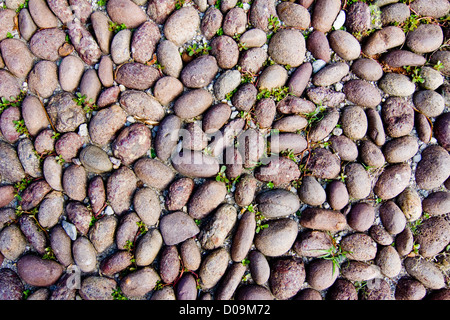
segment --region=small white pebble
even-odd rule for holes
[[[124,85],[120,84],[119,87],[120,91],[123,92],[127,89],[126,88]]]
[[[235,111],[231,113],[230,118],[231,119],[235,119],[236,117],[239,113],[238,111]]]
[[[426,150],[426,148],[428,145],[426,143],[420,142],[419,147],[419,151],[422,152],[425,148]]]
[[[326,64],[327,63],[323,60],[319,59],[312,62],[313,72],[314,73],[316,73],[323,68]]]
[[[335,90],[337,91],[341,91],[343,88],[343,84],[340,82],[339,82],[335,84]]]
[[[79,125],[78,134],[83,137],[89,136],[88,135],[88,130],[87,125],[86,123]]]
[[[344,25],[346,18],[345,11],[343,10],[341,10],[335,20],[333,24],[333,26],[335,30],[339,30]]]
[[[75,241],[77,237],[77,231],[75,225],[64,220],[62,222],[62,226],[66,233],[70,238],[73,241]]]
[[[116,168],[120,167],[121,163],[122,162],[118,159],[114,157],[109,157],[110,160],[113,165],[114,168]]]
[[[107,206],[104,211],[105,214],[109,216],[114,214],[114,211],[111,206]]]
[[[130,116],[128,116],[127,119],[127,121],[131,123],[135,123],[136,121],[134,117]]]
[[[77,165],[81,165],[81,161],[77,158],[73,158],[72,161],[73,163]]]
[[[334,128],[332,132],[333,135],[338,136],[342,135],[343,131],[341,128]]]

